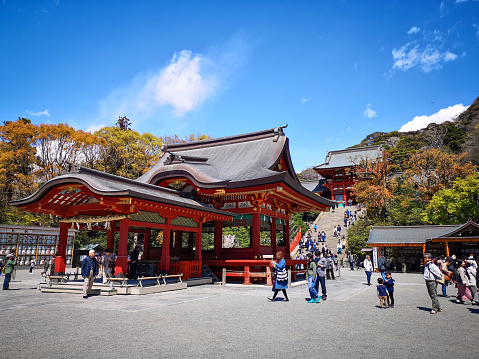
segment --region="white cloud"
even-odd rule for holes
[[[227,81],[236,69],[244,65],[248,59],[252,46],[244,41],[241,36],[237,36],[224,45],[213,48],[206,54],[195,54],[188,50],[184,50],[174,53],[168,64],[154,71],[138,74],[128,83],[111,91],[99,104],[99,114],[96,123],[110,123],[120,116],[128,116],[135,123],[160,117],[165,118],[170,110],[175,117],[182,117],[187,113],[196,109],[214,96],[221,90],[228,87]]]
[[[416,45],[414,48],[408,49],[411,44],[409,43],[396,50],[396,47],[392,51],[393,58],[395,62],[394,61],[393,69],[399,69],[405,71],[417,65],[419,58],[418,46]]]
[[[349,132],[347,133],[351,132],[351,128],[349,125],[346,129],[346,132]]]
[[[415,26],[413,27],[409,30],[408,30],[407,34],[408,32],[408,35],[410,35],[418,33],[420,30],[420,28]]]
[[[201,68],[204,62],[209,60],[204,60],[201,55],[191,56],[191,51],[184,50],[179,53],[175,53],[169,66],[162,70],[159,77],[151,80],[150,84],[152,87],[148,86],[148,90],[154,91],[155,100],[158,105],[170,105],[177,116],[183,116],[185,112],[190,111],[204,102],[210,96],[214,93],[216,85],[215,77],[201,74]]]
[[[455,54],[450,52],[446,52],[444,56],[444,61],[447,62],[456,60],[458,56]]]
[[[367,104],[367,108],[366,109],[363,113],[363,116],[367,118],[370,118],[377,117],[376,111],[375,111],[370,108],[370,104]]]
[[[301,104],[305,104],[304,103],[311,100],[311,98],[306,98],[308,99],[302,98],[301,103]]]
[[[28,110],[26,110],[27,113],[32,116],[45,116],[50,117],[49,110],[50,109],[46,109],[46,110],[39,112],[35,112]]]
[[[439,110],[439,111],[429,116],[425,115],[415,117],[410,121],[401,127],[399,131],[400,132],[416,131],[423,128],[427,127],[430,123],[434,123],[439,124],[448,121],[452,120],[464,111],[467,110],[468,106],[463,106],[463,104],[457,104],[447,108]]]
[[[424,72],[429,72],[433,70],[440,70],[445,63],[453,61],[457,59],[458,55],[446,49],[450,47],[458,46],[453,43],[448,43],[449,37],[454,36],[455,32],[452,27],[446,32],[442,32],[438,30],[428,31],[421,31],[416,25],[408,31],[408,34],[422,32],[422,37],[392,50],[393,64],[392,68],[389,72],[390,75],[397,70],[406,71],[414,67],[418,67]]]
[[[358,65],[359,64],[355,63],[354,68],[355,69],[357,69]]]

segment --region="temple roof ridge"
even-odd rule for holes
[[[185,150],[190,150],[202,148],[207,147],[211,147],[229,144],[252,141],[265,138],[274,137],[276,136],[277,138],[272,140],[276,142],[279,136],[285,136],[283,129],[287,127],[287,125],[277,127],[265,130],[248,133],[244,134],[229,136],[206,140],[191,142],[184,143],[166,144],[161,147],[162,152],[168,152],[172,151],[177,152]]]

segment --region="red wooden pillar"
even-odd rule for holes
[[[285,259],[290,259],[290,250],[289,252],[290,244],[290,232],[289,219],[287,220],[285,220],[284,231],[284,236],[286,248],[285,253],[284,252]]]
[[[277,253],[276,252],[277,238],[276,239],[277,226],[277,222],[276,224],[277,219],[274,217],[272,218],[271,229],[271,241],[273,254]]]
[[[347,197],[346,186],[343,186],[344,198],[344,207],[346,207],[347,199]]]
[[[60,227],[59,240],[57,250],[55,261],[55,265],[54,272],[55,275],[65,273],[66,263],[66,249],[68,233],[68,230],[71,225],[70,223],[65,223],[61,222]]]
[[[129,225],[129,219],[125,218],[120,220],[120,228],[118,248],[116,264],[115,271],[115,277],[122,277],[126,276],[128,255],[127,250],[128,243]]]
[[[244,285],[249,285],[251,284],[250,273],[250,266],[248,265],[249,266],[244,266]]]
[[[166,220],[166,227],[163,232],[162,257],[161,255],[160,264],[160,272],[164,273],[169,272],[170,268],[170,254],[171,232],[170,228],[171,224],[171,218],[167,217]]]
[[[116,221],[112,221],[114,222],[110,222],[110,228],[107,232],[107,248],[114,252],[115,251],[114,247],[115,233],[116,225]]]
[[[148,228],[145,233],[144,236],[143,254],[142,259],[145,260],[149,260],[150,258],[150,251],[151,233],[151,228]]]
[[[252,215],[252,232],[251,230],[252,237],[251,239],[252,243],[252,247],[254,256],[259,256],[260,254],[260,239],[261,217],[261,213],[255,211]]]
[[[199,221],[199,225],[196,234],[195,252],[194,259],[196,261],[202,262],[202,223],[203,222]]]
[[[217,258],[220,254],[222,249],[222,222],[220,221],[214,221],[214,253]]]

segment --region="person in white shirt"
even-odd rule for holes
[[[424,278],[429,295],[432,301],[432,307],[431,314],[435,314],[438,312],[442,311],[442,308],[440,306],[437,295],[437,284],[436,280],[442,278],[442,274],[438,267],[431,261],[432,257],[430,253],[424,253],[423,257],[424,259]]]
[[[363,264],[365,272],[367,276],[367,285],[370,286],[371,286],[371,277],[373,269],[373,265],[370,259],[370,257],[368,254],[365,259]]]

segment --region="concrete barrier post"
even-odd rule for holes
[[[226,284],[226,268],[223,268],[222,271],[222,285],[225,286]]]

